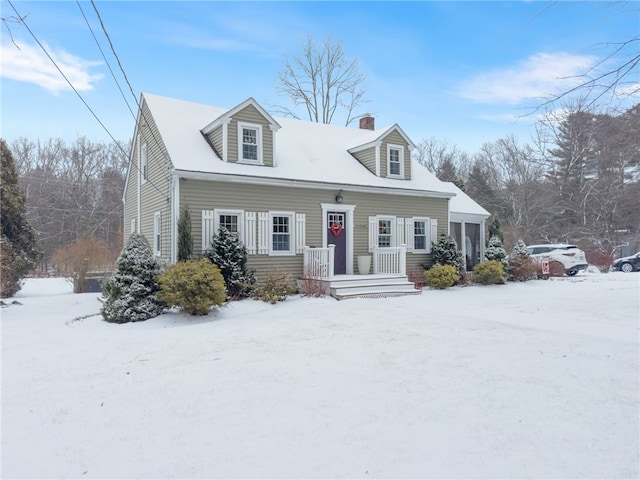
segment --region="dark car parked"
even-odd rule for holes
[[[618,259],[613,262],[613,269],[618,270],[624,272],[629,272],[636,271],[640,270],[640,252],[636,253],[636,254]]]

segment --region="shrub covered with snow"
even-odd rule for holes
[[[450,265],[455,267],[457,273],[460,275],[463,269],[463,261],[461,252],[458,249],[456,242],[452,237],[443,234],[440,235],[438,242],[433,244],[432,249],[432,259],[435,265]]]
[[[451,265],[442,265],[438,264],[435,265],[425,272],[425,282],[428,287],[435,289],[444,289],[454,285],[461,279],[455,266]]]
[[[478,264],[473,267],[473,281],[484,285],[501,284],[505,284],[505,269],[502,262],[495,260],[487,260]]]
[[[509,257],[508,264],[508,280],[515,281],[526,281],[536,278],[536,266],[529,253],[524,242],[522,240],[518,240],[512,252]]]
[[[237,235],[231,232],[222,226],[217,234],[213,237],[210,248],[204,254],[212,263],[218,266],[223,277],[229,298],[234,299],[248,296],[255,283],[254,272],[247,267],[247,254],[245,246],[243,245]]]
[[[506,251],[503,246],[502,242],[498,236],[492,236],[489,240],[487,247],[485,251],[485,258],[488,260],[494,260],[502,263],[506,267],[508,263],[506,259],[507,255]]]
[[[218,267],[205,258],[180,262],[166,268],[164,273],[159,278],[160,290],[158,297],[170,307],[176,306],[184,313],[190,315],[206,315],[214,307],[221,305],[226,300],[226,294],[224,280]]]
[[[123,323],[147,320],[162,313],[165,305],[157,296],[159,288],[157,277],[161,272],[161,267],[144,236],[137,234],[131,234],[123,250],[117,260],[115,272],[104,280],[102,287],[104,299],[101,313],[106,321],[116,323]]]

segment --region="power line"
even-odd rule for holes
[[[25,18],[21,16],[13,4],[11,0],[7,0],[10,5],[20,20],[19,23],[22,23],[29,33],[52,63],[74,92],[113,141],[116,146],[128,157],[128,154],[116,140],[108,129],[78,91],[73,85],[33,32],[26,23]],[[161,195],[165,195],[150,179],[146,179]],[[139,165],[136,166],[140,175],[142,172]]]
[[[135,122],[135,115],[132,110],[130,105],[126,98],[124,93],[121,88],[119,83],[99,43],[87,18],[80,4],[79,0],[75,0],[87,25],[98,48],[116,84],[118,89],[130,112]]]

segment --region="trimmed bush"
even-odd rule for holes
[[[253,298],[262,300],[274,304],[279,301],[283,301],[290,295],[297,293],[297,289],[290,273],[286,272],[284,273],[271,273],[267,275],[265,283],[255,288],[252,294]]]
[[[456,267],[452,265],[435,265],[425,272],[425,282],[428,287],[435,289],[444,289],[453,286],[460,280],[460,276],[458,275]]]
[[[218,267],[205,258],[201,258],[197,260],[189,260],[177,263],[166,268],[164,273],[159,278],[160,291],[158,295],[169,307],[177,307],[184,313],[190,315],[207,315],[212,308],[220,305],[226,300],[226,294],[224,280]]]
[[[473,267],[473,281],[484,285],[503,284],[505,283],[504,274],[504,266],[500,261],[494,260],[487,260],[478,264]]]

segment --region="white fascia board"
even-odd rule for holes
[[[485,221],[490,215],[486,215],[469,213],[456,212],[450,211],[450,222],[457,222],[476,223],[480,223]]]
[[[342,183],[315,182],[311,181],[278,178],[212,173],[175,170],[175,172],[180,178],[196,180],[215,181],[252,185],[263,185],[279,187],[315,188],[323,190],[333,190],[340,189],[347,190],[351,192],[383,194],[449,199],[457,195],[453,192],[445,192],[424,190],[408,189],[393,187],[385,187],[357,185]]]
[[[124,187],[122,195],[122,200],[125,204],[125,198],[129,181],[130,170],[133,157],[133,149],[135,145],[137,137],[140,124],[140,117],[141,119],[143,105],[145,101],[144,94],[141,94],[139,104],[140,106],[138,110],[134,131],[133,135],[130,142],[129,151],[129,157]]]

